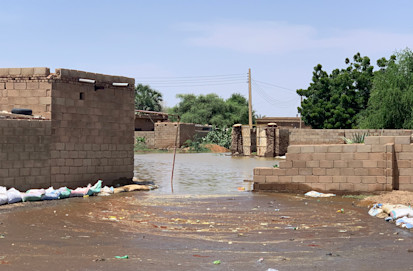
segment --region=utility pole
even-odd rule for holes
[[[300,127],[299,127],[301,130],[302,126],[302,115],[300,112]],[[302,103],[303,99],[302,94],[301,96],[300,107],[302,107]]]
[[[249,128],[252,129],[252,101],[251,84],[251,70],[249,67],[248,78],[249,95],[248,103],[249,101]]]

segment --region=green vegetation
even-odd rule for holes
[[[362,110],[366,109],[372,86],[373,74],[373,66],[370,65],[370,59],[367,57],[362,57],[358,52],[353,58],[354,63],[348,59],[344,62],[348,65],[346,69],[335,69],[330,74],[322,70],[322,65],[318,64],[314,69],[312,81],[307,89],[300,89],[296,92],[305,98],[302,104],[298,109],[305,124],[318,129],[356,128],[358,115]]]
[[[206,135],[201,141],[205,144],[215,144],[226,148],[229,149],[231,145],[231,136],[232,128],[214,128],[214,130],[213,130]]]
[[[367,131],[366,133],[356,133],[350,138],[343,137],[343,139],[347,145],[348,144],[363,143],[364,143],[365,139],[368,135]]]
[[[162,94],[159,92],[150,88],[150,87],[146,85],[138,84],[135,89],[135,109],[142,110],[152,111],[156,111],[158,112],[162,111],[162,103],[163,101]]]
[[[168,113],[177,114],[181,117],[181,121],[186,123],[207,124],[213,125],[217,127],[230,127],[234,124],[239,123],[244,124],[248,124],[248,102],[246,98],[239,94],[233,94],[229,99],[225,100],[215,94],[200,95],[198,96],[191,94],[178,94],[177,97],[181,100],[178,105],[172,107]]]
[[[375,75],[373,83],[373,88],[367,109],[360,119],[360,127],[364,128],[405,129],[413,129],[413,113],[412,109],[413,105],[413,53],[410,49],[406,49],[397,53],[388,60],[384,59],[380,59],[381,69]]]
[[[189,151],[192,152],[209,152],[209,149],[204,147],[203,139],[198,137],[196,134],[192,140],[186,140],[183,146],[189,148]]]
[[[312,81],[307,89],[300,89],[296,92],[304,97],[303,103],[298,109],[305,124],[317,129],[346,128],[383,129],[413,129],[413,123],[413,79],[413,52],[407,48],[387,58],[382,58],[377,61],[378,70],[374,72],[369,58],[358,53],[353,58],[353,62],[346,58],[347,69],[334,69],[330,74],[322,70],[320,63],[314,69]]]
[[[357,199],[362,200],[372,195],[343,195],[342,198],[346,198]]]

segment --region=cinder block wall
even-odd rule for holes
[[[52,85],[52,110],[51,179],[52,183],[74,187],[92,182],[98,179],[103,179],[107,185],[122,179],[131,179],[133,175],[134,115],[134,79],[62,69],[58,69]],[[94,84],[79,82],[79,78],[91,79],[96,80],[96,86],[103,88],[96,90]],[[129,87],[113,87],[113,82],[124,83],[129,83]]]
[[[159,149],[163,149],[172,148],[175,146],[176,135],[177,131],[178,123],[172,122],[163,122],[161,123],[155,123],[155,148]],[[195,124],[189,123],[179,123],[177,147],[181,147],[188,139],[192,140],[196,133]]]
[[[135,139],[139,137],[141,137],[145,138],[145,143],[148,148],[154,148],[155,146],[155,132],[153,131],[135,131]]]
[[[51,186],[50,169],[50,154],[51,132],[51,121],[43,120],[30,120],[0,119],[0,185],[8,187],[14,187],[22,191],[32,188],[40,188]]]
[[[51,84],[50,79],[51,77],[49,68],[41,67],[37,68],[0,68],[0,89],[1,93],[0,100],[0,111],[3,110],[10,112],[14,108],[22,108],[31,109],[34,115],[40,115],[46,118],[50,119],[51,115]]]
[[[327,144],[344,144],[342,137],[351,138],[356,134],[368,133],[369,136],[410,136],[413,132],[413,130],[389,129],[384,130],[380,129],[289,129],[290,135],[289,137],[291,145],[300,145]]]
[[[285,161],[280,162],[279,168],[254,168],[254,190],[295,191],[306,191],[310,190],[340,192],[360,192],[383,191],[395,189],[406,190],[413,190],[413,181],[411,177],[412,172],[409,167],[413,162],[413,146],[409,135],[397,137],[391,136],[376,137],[372,136],[367,137],[364,144],[341,144],[319,145],[289,145]]]

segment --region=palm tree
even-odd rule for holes
[[[162,94],[159,92],[150,88],[150,86],[146,85],[138,84],[135,89],[135,109],[140,110],[156,111],[160,112],[162,109],[162,100],[163,102]]]

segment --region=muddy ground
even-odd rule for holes
[[[413,270],[413,231],[399,228],[381,219],[368,216],[366,207],[357,207],[357,200],[339,197],[317,199],[288,194],[264,194],[240,192],[239,194],[212,196],[155,195],[150,192],[132,192],[106,197],[74,198],[59,201],[23,203],[0,207],[0,270],[267,270],[271,268],[282,271],[287,270]],[[118,259],[114,257],[128,255],[129,259]],[[221,260],[219,266],[212,263],[217,260]]]

